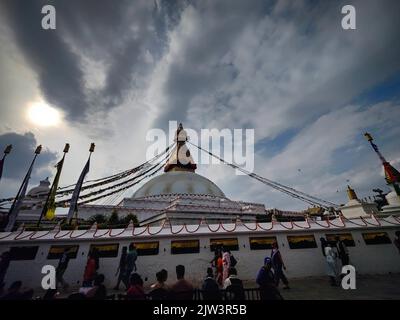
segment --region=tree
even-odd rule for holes
[[[137,216],[131,213],[128,214],[123,218],[119,221],[123,224],[127,224],[125,225],[129,224],[130,220],[132,220],[134,224],[134,225],[138,225],[138,221]]]
[[[89,218],[89,222],[93,224],[94,222],[98,222],[96,223],[99,224],[107,222],[107,220],[105,216],[101,214],[97,214],[95,215],[94,215]]]
[[[117,210],[114,209],[111,214],[109,218],[108,219],[108,224],[111,225],[116,225],[121,223],[121,220],[120,222]]]
[[[262,223],[263,222],[271,222],[271,216],[266,214],[257,214],[256,217],[256,222]]]

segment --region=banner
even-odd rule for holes
[[[76,185],[71,199],[70,206],[67,217],[67,221],[71,221],[75,212],[76,212],[78,208],[77,207],[79,196],[82,186],[85,177],[89,171],[90,163],[90,157],[89,157]]]
[[[63,165],[64,164],[65,154],[63,157],[57,165],[57,172],[50,190],[48,198],[42,212],[42,216],[43,216],[48,220],[52,220],[55,216],[56,207],[55,198]]]
[[[1,180],[3,169],[4,162],[4,158],[2,159],[0,159],[0,180]]]
[[[17,195],[11,208],[9,214],[8,223],[5,229],[6,233],[11,231],[13,227],[21,207],[23,201],[25,197],[26,192],[30,178],[32,171],[33,165],[36,158],[36,155],[25,177]]]

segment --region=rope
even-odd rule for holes
[[[185,227],[185,225],[186,224],[182,225],[182,227],[179,231],[175,232],[173,231],[173,227],[170,223],[170,226],[171,234],[177,234],[181,232],[182,232]]]
[[[319,223],[317,220],[313,220],[314,223],[324,228],[330,228],[330,225],[328,219],[326,219],[327,224],[325,227],[324,225]]]
[[[373,216],[372,213],[370,218],[374,218],[374,219],[377,223],[378,224],[374,224],[369,222],[362,217],[360,217],[363,222],[367,224],[369,224],[373,226],[381,226],[381,224],[374,215]]]
[[[260,223],[256,222],[257,229],[258,228],[259,228],[264,231],[269,231],[273,229],[274,223],[275,222],[271,221],[271,227],[268,229],[263,228]]]
[[[297,225],[293,220],[292,223],[293,225],[299,228],[306,229],[310,229],[311,227],[310,223],[309,222],[307,218],[306,220],[305,220],[308,226],[309,227],[303,227],[299,225]]]
[[[187,142],[202,151],[207,153],[218,160],[227,165],[238,170],[255,179],[277,190],[309,204],[323,207],[327,209],[330,207],[338,207],[338,205],[333,203],[302,192],[295,189],[276,182],[260,176],[231,163],[226,162],[225,160],[220,157],[215,155],[209,151],[207,151],[199,146],[192,143],[189,141]]]
[[[338,228],[342,228],[346,226],[344,220],[343,222],[343,218],[342,217],[338,218],[340,219],[343,225],[341,226],[336,225],[331,222],[332,221],[327,218],[328,225],[329,224],[333,226]]]
[[[236,230],[237,224],[235,221],[234,226],[232,230],[228,230],[224,227],[222,223],[221,224],[222,229],[227,232],[234,232]]]
[[[380,219],[390,224],[398,226],[400,223],[399,221],[399,223],[395,222],[391,222],[383,218]]]
[[[344,219],[348,220],[346,221],[351,223],[353,224],[361,227],[368,226],[368,225],[360,216],[361,220],[365,223],[363,224],[365,225],[359,224],[349,219],[345,218]]]
[[[33,235],[35,235],[35,234],[39,232],[37,231],[33,234],[29,237],[29,240],[35,240],[45,237],[43,236],[47,236],[52,230],[49,230],[48,232],[42,235],[35,238],[33,238]]]
[[[221,221],[219,224],[217,229],[216,230],[212,230],[210,227],[210,226],[206,221],[208,229],[212,232],[216,232],[220,230],[219,229],[221,228]],[[199,226],[200,228],[200,225]]]
[[[72,233],[74,230],[67,231],[64,235],[60,236],[57,235],[60,233],[62,232],[60,231],[64,231],[60,229],[54,236],[54,239],[59,239],[64,237],[68,235],[68,234],[72,234]]]
[[[244,223],[242,221],[243,226],[249,230],[252,231],[256,231],[257,229],[257,223],[255,223],[255,228],[253,229],[249,227]]]
[[[100,238],[107,234],[107,232],[108,234],[110,230],[113,230],[111,229],[107,229],[105,233],[99,236],[96,235],[96,234],[99,229],[96,229],[96,230],[93,235],[93,238]]]
[[[107,177],[91,180],[89,180],[83,183],[85,184],[93,182],[100,182],[89,185],[86,185],[81,188],[81,190],[86,190],[86,189],[95,187],[101,185],[116,181],[128,176],[139,171],[145,167],[147,165],[156,160],[163,155],[169,151],[170,149],[174,144],[174,143],[169,146],[162,152],[151,159],[140,165],[134,168],[123,171]],[[74,188],[68,189],[69,190],[64,190],[65,189],[76,185],[77,184],[72,184],[67,186],[59,188],[59,190],[63,190],[63,191],[59,191],[58,194],[65,193],[72,193],[74,190]]]
[[[283,227],[288,230],[292,230],[294,227],[293,223],[294,222],[290,221],[290,225],[291,223],[290,227],[287,227],[281,222],[278,223]]]

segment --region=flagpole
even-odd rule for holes
[[[12,148],[12,144],[8,145],[7,145],[4,151],[4,153],[0,163],[0,181],[2,177],[3,167],[5,160],[5,159],[10,152],[11,152]]]
[[[54,190],[53,191],[54,187],[56,190],[58,182],[57,176],[58,174],[58,179],[61,172],[62,168],[66,154],[69,151],[70,145],[66,142],[63,152],[64,153],[62,158],[60,162],[56,165],[57,169],[57,171],[55,179],[54,179],[51,187],[48,194],[47,195],[45,204],[43,207],[41,214],[37,223],[37,227],[39,227],[44,214],[45,216],[49,208],[49,203],[50,197],[51,197]],[[61,163],[61,165],[59,169],[58,166],[60,163]]]
[[[71,198],[70,207],[67,217],[68,225],[69,223],[70,226],[72,221],[75,214],[77,218],[79,196],[82,186],[85,177],[89,170],[91,156],[94,151],[95,147],[95,143],[91,143],[89,151],[89,156],[85,166],[79,178],[74,190],[73,194]]]
[[[19,212],[19,207],[22,202],[21,198],[25,197],[25,193],[30,177],[33,166],[38,155],[40,154],[42,148],[41,144],[36,148],[34,157],[27,172],[21,185],[15,198],[14,199],[11,207],[8,214],[8,222],[6,227],[4,231],[9,232],[11,231],[14,225]]]
[[[399,197],[400,197],[400,175],[398,171],[393,167],[390,164],[384,157],[379,150],[377,145],[373,142],[373,137],[367,131],[364,135],[366,138],[370,143],[372,147],[379,157],[383,165],[386,178],[385,178],[388,184],[393,186],[394,190]]]

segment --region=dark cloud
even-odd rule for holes
[[[0,134],[0,145],[1,151],[10,143],[13,147],[11,153],[7,156],[3,170],[3,178],[6,178],[16,180],[21,183],[26,173],[33,158],[35,150],[38,144],[33,133],[29,132],[22,134],[12,132]],[[41,154],[37,157],[31,178],[33,182],[40,180],[48,176],[52,176],[53,174],[51,167],[56,165],[57,161],[57,154],[43,147]]]
[[[167,27],[175,24],[186,1],[167,2],[135,1],[122,0],[118,1],[107,0],[101,1],[91,0],[49,1],[41,0],[35,1],[11,0],[1,2],[3,14],[15,36],[16,43],[37,75],[41,91],[49,103],[64,110],[68,119],[72,121],[84,121],[86,116],[104,112],[121,104],[129,88],[140,88],[151,65],[147,56],[161,57],[165,44]],[[105,73],[105,83],[103,88],[91,89],[85,81],[85,62],[84,58],[100,63]],[[41,25],[41,7],[47,4],[55,5],[57,26],[57,30],[42,30]]]
[[[344,31],[341,27],[341,7],[347,3],[343,1],[271,1],[267,7],[266,1],[202,1],[185,11],[180,27],[192,30],[187,38],[171,37],[179,46],[179,52],[166,67],[163,96],[160,105],[160,114],[155,122],[155,127],[165,127],[166,122],[173,119],[188,120],[191,112],[205,125],[216,125],[212,121],[223,127],[232,125],[270,128],[258,132],[261,138],[278,134],[293,126],[302,126],[313,121],[323,114],[349,103],[358,95],[399,71],[400,63],[399,21],[397,13],[400,9],[399,1],[352,1],[357,10],[357,31]]]
[[[48,1],[3,1],[1,7],[9,25],[10,29],[14,31],[16,43],[17,43],[31,67],[36,72],[41,90],[48,102],[66,111],[67,117],[71,120],[75,120],[82,116],[88,108],[84,90],[83,74],[79,66],[79,60],[77,56],[63,40],[60,36],[59,32],[52,30],[43,30],[41,26],[41,21],[43,17],[41,10],[42,6],[49,3]]]

